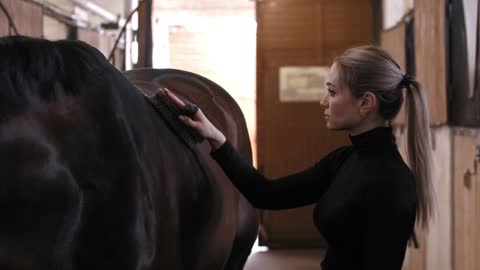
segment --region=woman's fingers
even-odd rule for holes
[[[183,108],[187,105],[180,99],[175,95],[172,93],[166,88],[164,88],[167,98],[178,107]]]
[[[194,116],[193,114],[193,119],[187,116],[183,115],[177,117],[185,124],[195,129],[205,138],[208,133],[209,127],[212,125],[199,107],[197,111]],[[164,88],[165,93],[170,102],[171,102],[176,106],[180,108],[186,108],[187,106],[184,101],[179,98],[173,93],[168,90],[169,89]]]
[[[178,118],[187,124],[193,127],[195,124],[195,122],[190,118],[186,116],[182,115],[178,116]]]
[[[203,133],[201,131],[200,123],[197,122],[186,116],[182,115],[180,115],[179,118],[183,123],[197,130],[199,133],[203,135]]]
[[[198,109],[194,116],[194,119],[200,121],[205,121],[207,119],[203,112],[199,107]]]

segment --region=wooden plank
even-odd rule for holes
[[[9,23],[6,15],[1,11],[0,12],[0,36],[10,35]],[[13,0],[0,0],[0,1],[10,14],[11,7],[8,5],[11,5],[11,1]]]
[[[475,244],[474,249],[477,253],[475,256],[475,269],[480,269],[480,256],[477,254],[480,250],[480,157],[476,156],[474,163],[474,168],[475,184],[474,195],[475,199],[474,203],[475,209],[475,223],[472,225],[475,229],[474,234]],[[479,151],[478,139],[477,142],[477,156],[480,150]]]
[[[48,16],[43,16],[43,23],[44,27],[43,32],[43,37],[50,40],[56,40],[67,39],[68,35],[69,28],[66,24],[59,21]]]
[[[82,28],[78,28],[77,31],[77,39],[85,42],[98,49],[100,46],[100,33],[96,31],[90,29]]]
[[[0,0],[1,3],[3,4],[10,15],[18,31],[18,34],[27,36],[38,37],[42,37],[43,33],[43,13],[41,8],[31,3],[25,1],[13,0]],[[0,11],[0,35],[12,35],[14,34],[13,30],[9,32],[8,25],[8,21],[4,13]]]
[[[480,266],[478,262],[478,243],[480,239],[477,214],[479,206],[478,204],[479,182],[475,181],[478,179],[478,162],[475,157],[476,142],[475,137],[464,134],[461,131],[454,135],[454,270],[477,270]]]
[[[430,122],[434,125],[439,125],[447,122],[446,73],[445,24],[445,20],[446,0],[415,0],[414,20],[415,36],[415,49],[416,75],[417,79],[422,83],[426,90],[430,106]]]
[[[374,27],[373,22],[373,7],[372,1],[368,0],[351,1],[345,0],[339,1],[326,1],[322,13],[324,17],[323,34],[325,37],[322,44],[324,62],[331,64],[335,57],[351,47],[369,44],[373,42],[374,35],[373,31]]]
[[[125,70],[125,50],[117,47],[117,48],[114,53],[114,56],[112,60],[113,61],[112,63],[118,70],[123,71]],[[116,37],[117,36],[108,36],[107,40],[107,44],[105,50],[106,53],[105,56],[108,57],[115,43]]]
[[[381,36],[381,47],[388,51],[391,55],[397,62],[400,66],[403,71],[406,72],[406,50],[405,46],[406,38],[406,24],[402,22],[396,26],[386,31],[382,31]],[[405,125],[405,102],[398,115],[394,120],[395,125]]]
[[[280,8],[276,6],[274,11],[271,11],[267,8],[263,8],[264,12],[258,19],[262,27],[258,29],[260,38],[259,46],[264,49],[289,48],[311,48],[315,47],[318,35],[320,35],[321,27],[319,27],[316,17],[318,13],[316,9],[310,5],[299,5]]]
[[[410,241],[408,248],[407,246],[406,254],[402,270],[426,270],[426,253],[428,246],[426,236],[427,232],[423,231],[421,227],[416,224],[415,229],[416,237],[419,244],[419,248],[415,248]],[[408,160],[406,145],[406,129],[402,127],[396,127],[395,130],[395,135],[398,148],[404,161]]]
[[[323,24],[324,28],[325,41],[324,44],[328,46],[342,46],[346,44],[350,46],[363,45],[372,43],[373,30],[374,28],[372,21],[373,8],[372,5],[371,0],[358,0],[354,1],[348,0],[338,0],[334,1],[325,1],[322,11],[323,16],[326,23]]]
[[[426,240],[427,241],[426,258],[426,270],[452,270],[453,242],[453,215],[453,196],[452,192],[453,186],[452,176],[453,172],[453,136],[452,127],[444,126],[432,129],[433,153],[433,166],[432,177],[436,194],[437,206],[434,217],[430,225]]]
[[[404,71],[406,67],[406,57],[405,53],[406,53],[405,47],[406,31],[406,27],[405,23],[399,23],[397,26],[382,32],[381,35],[381,47],[388,51],[391,55],[397,62]]]

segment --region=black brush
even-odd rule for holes
[[[183,115],[188,117],[193,118],[198,110],[197,106],[179,97],[186,105],[185,108],[179,108],[170,102],[166,96],[164,92],[159,90],[151,96],[144,95],[149,102],[173,130],[181,139],[187,146],[191,147],[195,144],[201,143],[204,139],[196,130],[186,125],[179,120],[177,116]]]

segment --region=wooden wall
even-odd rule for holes
[[[69,28],[66,24],[59,21],[48,16],[43,15],[43,37],[46,39],[50,40],[54,40],[67,39],[69,34]]]
[[[416,250],[409,248],[405,262],[404,269],[449,270],[467,270],[480,269],[480,184],[477,171],[479,162],[478,149],[480,142],[480,130],[449,126],[447,120],[447,76],[446,63],[447,59],[446,36],[446,0],[415,0],[414,17],[415,41],[415,61],[416,77],[425,86],[429,99],[431,128],[434,158],[434,166],[433,179],[437,197],[437,212],[428,232],[420,232],[422,240],[420,249]],[[405,54],[404,33],[401,22],[397,27],[382,31],[382,46],[401,62]],[[404,140],[404,119],[396,120],[399,143]]]
[[[107,58],[113,48],[115,41],[115,36],[100,33],[99,31],[83,28],[77,28],[77,39],[85,42],[91,45],[96,48]],[[120,70],[124,70],[124,50],[117,48],[114,54],[115,62],[114,64],[116,68]]]
[[[454,240],[453,269],[458,270],[475,270],[480,269],[480,167],[480,159],[478,156],[477,147],[480,136],[480,130],[476,129],[468,129],[456,128],[453,133],[453,160],[454,172],[453,176],[454,212]]]
[[[447,112],[446,57],[446,38],[445,29],[446,11],[445,0],[415,0],[415,6],[413,15],[414,21],[414,28],[415,42],[414,46],[416,78],[420,81],[427,94],[429,106],[430,121],[432,125],[441,125],[447,123]],[[406,70],[405,39],[405,22],[400,22],[395,27],[382,31],[381,36],[381,46],[391,53],[400,63],[403,69]],[[405,120],[403,110],[395,121],[396,124],[404,124]]]
[[[41,8],[33,4],[24,1],[14,0],[0,0],[1,3],[3,4],[10,15],[17,29],[18,34],[28,36],[38,37],[42,37],[43,33],[43,14]],[[4,13],[0,10],[0,36],[16,34],[11,30],[9,28],[9,24],[7,18]]]
[[[380,45],[389,52],[392,56],[399,64],[403,71],[406,71],[406,48],[405,44],[406,36],[406,23],[402,21],[395,26],[387,30],[381,32],[380,39]],[[394,125],[401,125],[405,123],[405,110],[403,105],[402,108],[398,115],[394,120]]]
[[[430,122],[434,125],[447,124],[447,99],[446,76],[446,47],[445,24],[446,0],[415,0],[414,16],[415,20],[415,49],[416,75],[417,79],[422,83],[426,90],[429,98],[430,110]]]
[[[426,235],[426,267],[423,269],[440,270],[451,270],[452,264],[453,237],[451,233],[453,229],[453,218],[452,214],[453,210],[452,175],[456,168],[452,162],[455,158],[452,151],[453,139],[453,128],[444,125],[439,127],[435,127],[431,129],[432,135],[433,157],[433,179],[436,195],[437,206],[435,215],[433,220]]]

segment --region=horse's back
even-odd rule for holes
[[[173,69],[138,69],[125,72],[124,75],[134,84],[151,84],[151,91],[164,87],[170,89],[177,94],[194,103],[199,106],[213,124],[219,128],[239,151],[244,158],[251,161],[252,157],[251,148],[248,137],[248,133],[244,117],[239,107],[232,97],[220,86],[208,79],[197,74],[181,70]]]

